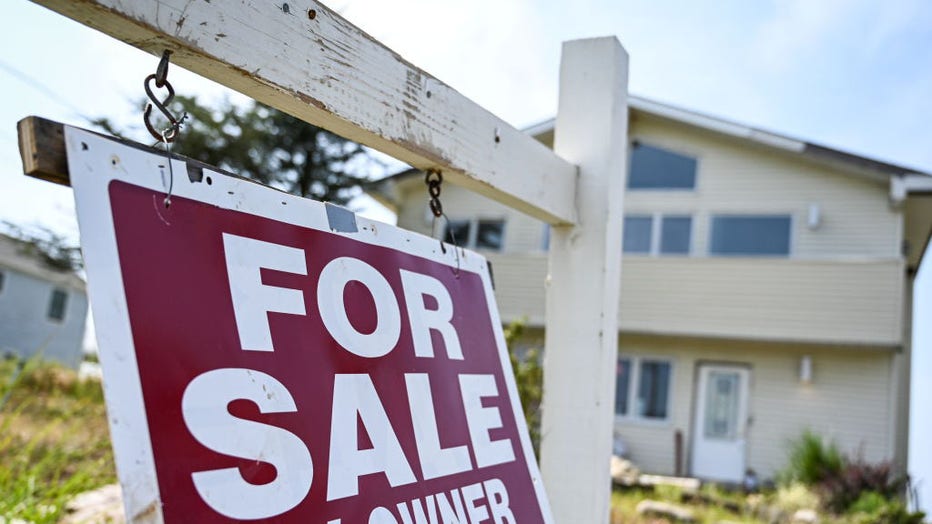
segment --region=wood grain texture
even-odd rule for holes
[[[576,168],[543,146],[388,49],[320,3],[304,0],[283,4],[266,0],[227,2],[196,0],[159,0],[129,3],[118,0],[35,0],[39,4],[155,55],[171,49],[173,62],[292,115],[379,150],[419,168],[441,168],[448,179],[554,225],[575,223]],[[184,86],[174,86],[183,94]]]
[[[70,185],[64,139],[64,126],[60,123],[34,116],[29,116],[19,121],[17,125],[20,154],[22,159],[24,174],[61,185]]]

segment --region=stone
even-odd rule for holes
[[[819,524],[819,518],[818,514],[815,510],[811,509],[801,509],[796,511],[793,515],[791,522],[794,524]]]
[[[98,489],[80,494],[69,502],[66,506],[67,515],[60,524],[125,524],[126,521],[122,502],[122,493],[119,484],[111,484]]]
[[[695,516],[692,510],[687,508],[670,503],[660,501],[648,500],[640,501],[636,507],[637,514],[648,517],[666,518],[676,522],[690,523],[695,522]]]

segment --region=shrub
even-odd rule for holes
[[[784,473],[786,482],[799,482],[811,486],[819,483],[824,480],[837,476],[843,469],[843,456],[834,443],[826,443],[812,431],[806,430],[799,438],[791,443],[788,468]]]
[[[839,473],[828,477],[819,482],[818,489],[823,499],[823,503],[826,508],[837,513],[841,513],[853,508],[857,502],[863,506],[869,504],[873,501],[875,505],[877,496],[887,501],[896,500],[904,487],[905,479],[899,478],[893,475],[892,463],[886,461],[874,464],[867,463],[862,457],[855,460],[847,460]]]

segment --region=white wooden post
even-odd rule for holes
[[[612,442],[621,260],[622,205],[627,143],[627,54],[615,37],[564,42],[560,74],[559,112],[556,119],[554,152],[579,167],[576,197],[578,223],[574,226],[552,227],[549,264],[550,282],[547,293],[541,467],[556,523],[560,524],[608,522],[611,484],[609,471]]]

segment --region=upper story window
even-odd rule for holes
[[[616,388],[615,411],[616,415],[645,420],[663,421],[669,419],[669,402],[671,395],[672,362],[666,359],[630,357],[623,356],[618,358],[616,369]]]
[[[47,314],[47,319],[61,322],[64,318],[67,304],[68,295],[66,291],[56,288],[51,292]]]
[[[691,246],[692,218],[687,215],[629,215],[624,218],[623,237],[623,252],[631,254],[676,255],[689,255]]]
[[[709,253],[715,255],[788,256],[790,252],[791,238],[791,217],[787,215],[717,215],[712,217]]]
[[[695,190],[697,163],[696,158],[637,142],[634,142],[631,152],[630,168],[627,183],[628,189],[641,190]]]
[[[451,244],[455,244],[470,249],[480,249],[496,251],[501,251],[503,246],[504,226],[504,220],[498,219],[472,219],[468,220],[448,220],[444,232],[444,241]]]

